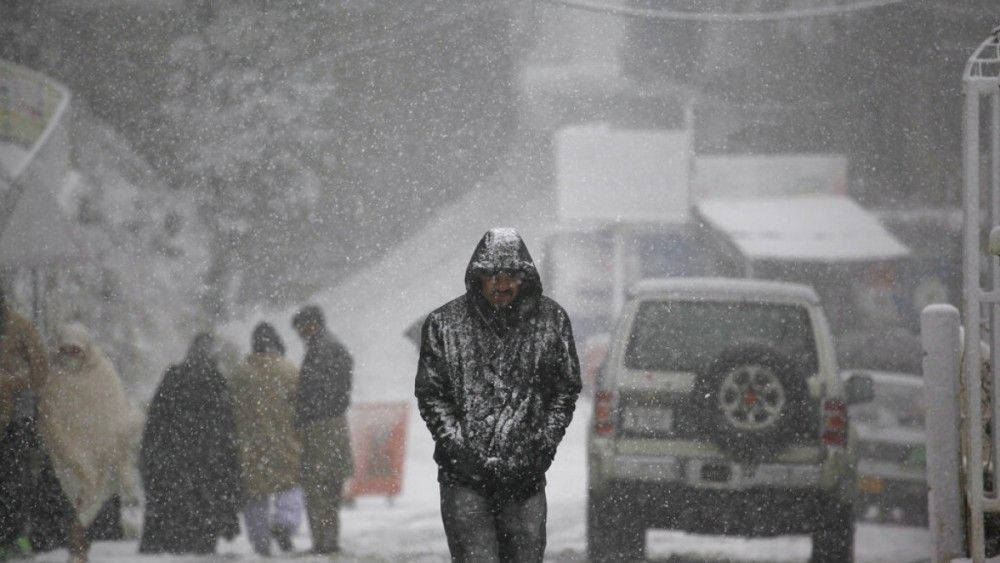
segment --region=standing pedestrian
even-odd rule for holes
[[[270,556],[270,542],[272,534],[282,552],[293,550],[292,537],[301,525],[303,507],[302,492],[299,486],[301,448],[293,426],[294,411],[298,382],[298,369],[284,356],[285,348],[274,326],[261,322],[253,331],[250,355],[233,371],[230,380],[240,444],[243,489],[246,500],[243,511],[248,536],[255,553]],[[276,511],[270,513],[272,500]]]
[[[472,256],[465,274],[466,293],[429,314],[423,326],[415,391],[420,411],[435,441],[434,459],[438,462],[442,518],[453,562],[541,562],[544,555],[546,514],[545,473],[570,422],[581,386],[578,360],[568,314],[554,301],[542,295],[540,277],[521,237],[514,229],[492,229],[483,236]]]
[[[92,340],[86,328],[79,324],[73,323],[60,328],[51,373],[39,394],[39,432],[62,491],[71,506],[69,522],[69,548],[72,561],[86,561],[89,547],[86,531],[113,495],[124,492],[133,459],[133,447],[141,430],[141,419],[130,403],[116,371],[108,358]]]
[[[214,338],[206,332],[195,336],[183,362],[168,369],[150,405],[140,453],[140,469],[146,493],[146,507],[140,551],[144,553],[185,553],[210,554],[215,552],[218,537],[233,538],[239,533],[238,510],[241,502],[239,456],[231,395],[216,365]]]
[[[353,360],[346,348],[328,332],[322,310],[311,304],[302,308],[293,317],[292,324],[307,348],[301,369],[295,422],[302,440],[303,450],[301,479],[306,498],[306,508],[313,540],[313,553],[328,554],[340,551],[339,537],[340,511],[345,480],[353,473],[353,461],[346,412],[350,402]]]
[[[32,473],[29,463],[35,442],[34,423],[35,408],[32,394],[42,388],[48,375],[48,366],[44,347],[34,325],[14,310],[0,289],[0,461],[0,524],[0,561],[8,551],[15,554],[21,549],[12,545],[22,537],[26,523],[29,519],[30,497],[33,493]]]

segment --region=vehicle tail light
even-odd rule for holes
[[[594,403],[594,417],[593,415],[594,432],[598,435],[604,436],[611,435],[614,430],[613,412],[614,408],[614,394],[609,391],[600,391],[596,393]]]
[[[844,401],[837,399],[831,399],[823,401],[823,417],[822,438],[823,444],[834,446],[842,446],[846,444],[848,429],[848,421],[847,406]]]

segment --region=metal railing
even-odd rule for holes
[[[934,562],[943,562],[959,557],[971,557],[975,563],[985,562],[986,513],[1000,513],[1000,482],[997,475],[1000,436],[995,424],[1000,420],[1000,386],[994,384],[1000,371],[1000,362],[988,360],[999,357],[1000,345],[1000,28],[996,28],[968,59],[963,76],[963,149],[964,202],[962,322],[965,337],[960,337],[958,311],[947,306],[930,306],[922,314],[927,420],[929,506]],[[988,255],[983,235],[990,228]],[[987,154],[983,153],[983,137],[988,138]],[[983,116],[984,99],[989,110]]]
[[[997,453],[1000,449],[1000,432],[993,431],[991,436],[985,436],[983,415],[992,415],[993,420],[1000,420],[1000,402],[995,385],[987,386],[990,413],[980,413],[983,402],[983,352],[978,344],[983,340],[984,320],[988,323],[989,350],[1000,350],[1000,262],[994,255],[989,258],[988,268],[984,270],[982,235],[984,221],[994,229],[1000,224],[1000,29],[995,29],[992,35],[983,42],[968,61],[963,78],[964,105],[963,126],[964,212],[963,265],[963,298],[965,342],[962,366],[967,421],[963,426],[966,464],[965,471],[966,494],[968,506],[968,535],[970,555],[976,563],[985,560],[984,512],[1000,512],[1000,501],[995,484],[988,494],[984,486],[984,462],[992,461],[992,466],[997,467]],[[984,184],[981,178],[983,125],[981,111],[984,98],[988,99],[989,113],[985,129],[989,139],[987,198],[988,215],[981,210]],[[995,382],[1000,371],[1000,363],[991,362],[988,379]],[[984,441],[988,438],[991,443],[988,454],[991,460],[983,460]]]

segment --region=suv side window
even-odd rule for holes
[[[633,323],[624,358],[625,368],[655,371],[699,371],[726,349],[738,344],[755,343],[770,346],[797,362],[810,374],[818,371],[817,349],[807,309],[801,305],[783,304],[769,304],[734,301],[684,301],[650,300],[640,304]]]

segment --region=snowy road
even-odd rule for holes
[[[361,498],[354,507],[343,511],[343,542],[346,552],[334,561],[435,562],[447,561],[447,550],[439,515],[431,441],[414,408],[410,421],[404,492],[391,503],[383,498]],[[548,475],[549,523],[548,562],[585,562],[585,492],[586,488],[585,425],[589,417],[589,402],[580,400],[578,413]],[[650,561],[667,563],[740,561],[745,562],[805,562],[808,558],[811,543],[804,536],[754,540],[692,535],[654,530],[649,535],[647,555]],[[856,540],[857,561],[865,563],[903,563],[928,559],[929,540],[925,530],[915,528],[862,524],[858,529]],[[97,543],[92,551],[91,561],[142,561],[219,562],[265,560],[254,556],[245,537],[241,536],[232,542],[221,542],[217,557],[139,557],[136,551],[136,542]],[[38,555],[37,561],[62,563],[67,559],[65,550]],[[298,550],[309,548],[309,537],[304,532],[294,539]],[[296,561],[327,561],[321,558],[297,556]]]

